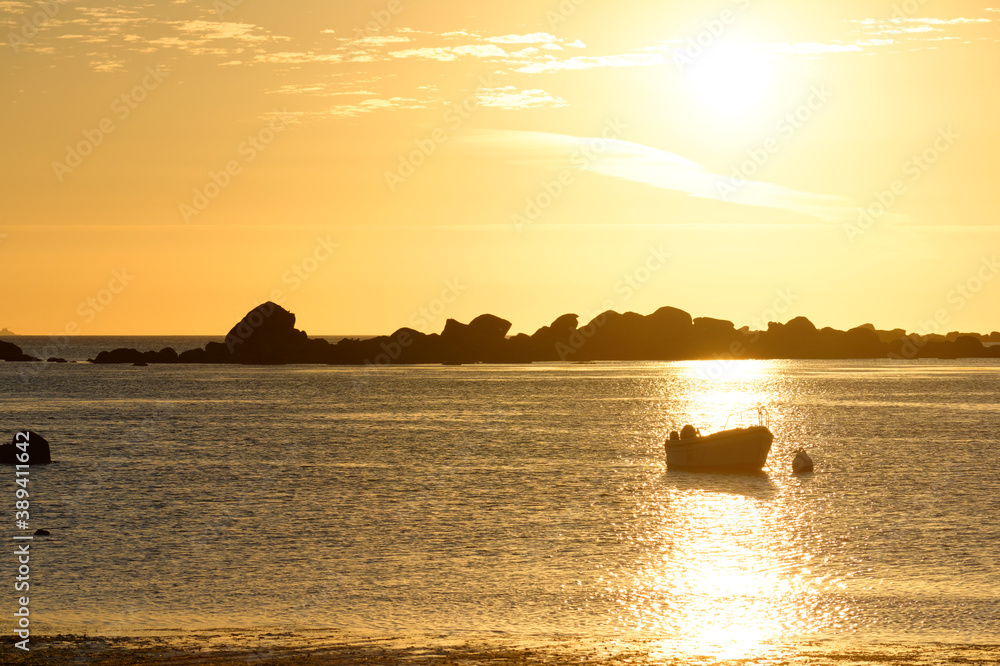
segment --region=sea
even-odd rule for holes
[[[49,440],[54,464],[30,467],[28,530],[16,527],[14,469],[0,466],[0,515],[6,514],[0,633],[14,635],[14,536],[49,530],[30,543],[30,610],[33,631],[111,636],[150,632],[262,627],[277,631],[337,630],[355,635],[580,639],[581,650],[597,641],[667,645],[671,654],[705,654],[737,659],[777,645],[1000,644],[1000,360],[733,361],[366,367],[319,366],[95,365],[83,362],[105,348],[201,347],[208,338],[85,339],[61,342],[62,364],[0,364],[0,437],[31,428]],[[670,431],[689,423],[707,433],[735,423],[733,414],[762,408],[776,439],[762,474],[722,475],[668,470],[663,448]],[[813,473],[794,474],[790,462],[800,448],[815,460]],[[34,341],[11,338],[30,354]]]

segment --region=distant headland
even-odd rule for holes
[[[551,361],[731,360],[744,359],[831,359],[1000,358],[1000,346],[985,343],[1000,343],[1000,331],[986,335],[956,332],[942,335],[907,334],[903,329],[879,330],[869,323],[846,331],[817,327],[803,316],[783,324],[770,322],[764,331],[736,328],[733,322],[705,317],[694,318],[678,308],[664,307],[648,315],[607,311],[581,327],[576,314],[564,314],[532,334],[508,335],[512,322],[487,313],[465,324],[449,318],[440,334],[427,334],[405,327],[389,335],[366,339],[346,338],[334,344],[295,328],[295,314],[270,301],[255,307],[230,330],[223,342],[210,342],[203,348],[182,351],[166,348],[157,352],[123,348],[99,353],[92,363],[162,364],[166,363],[387,365],[408,364],[525,363]],[[11,361],[37,361],[12,343],[0,342],[0,359]]]
[[[7,337],[15,337],[18,335],[11,331],[6,328],[2,328],[2,330],[0,330],[0,336]]]

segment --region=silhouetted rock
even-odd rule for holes
[[[90,362],[98,364],[131,364],[137,366],[142,366],[154,364],[176,363],[179,359],[176,351],[171,348],[165,348],[160,351],[148,351],[142,352],[133,348],[120,348],[110,351],[101,352]]]
[[[298,347],[307,340],[305,333],[294,328],[295,315],[274,303],[269,301],[250,311],[230,330],[225,339],[225,353],[232,357],[231,362],[258,364],[280,364],[290,362],[290,358],[297,356]],[[223,352],[211,343],[205,348],[211,357],[224,357]]]
[[[11,362],[32,362],[41,360],[24,353],[18,345],[0,340],[0,360]]]
[[[183,363],[207,363],[207,354],[205,349],[198,348],[198,349],[187,350],[180,353],[178,357],[178,362]]]
[[[24,431],[15,434],[10,444],[0,445],[0,464],[26,464],[31,465],[52,463],[49,443],[46,439],[34,431]],[[27,453],[27,461],[21,460]]]
[[[168,347],[157,352],[153,353],[153,357],[150,362],[159,364],[178,363],[178,353],[172,348]]]
[[[707,359],[713,355],[732,349],[733,343],[738,342],[740,335],[731,321],[708,318],[697,318],[693,320],[692,333],[694,347],[691,355],[695,358]]]
[[[530,336],[522,334],[514,337],[511,342],[518,350],[528,354],[536,360],[545,361],[566,360],[570,357],[575,356],[576,349],[583,344],[583,339],[577,330],[579,316],[575,314],[566,314],[559,317],[549,325],[540,328]]]
[[[956,357],[965,358],[976,358],[985,356],[985,348],[982,342],[978,338],[971,335],[964,335],[954,340],[954,352]]]
[[[483,314],[472,320],[468,325],[469,329],[485,338],[500,339],[504,339],[512,326],[511,322],[508,321],[491,314]]]
[[[322,339],[310,339],[305,332],[295,328],[295,315],[270,301],[251,310],[227,334],[224,342],[210,342],[203,348],[178,353],[169,347],[158,352],[121,349],[100,353],[94,363],[194,363],[383,365],[434,363],[526,363],[536,361],[650,360],[684,360],[732,358],[923,358],[1000,357],[1000,345],[984,347],[981,336],[908,335],[901,329],[880,332],[870,323],[845,331],[828,328],[819,329],[806,317],[797,317],[784,324],[770,321],[766,331],[751,331],[748,326],[737,329],[731,321],[706,317],[695,318],[678,308],[663,307],[648,315],[607,310],[580,328],[577,314],[564,314],[531,335],[519,334],[508,338],[511,322],[491,314],[480,315],[467,324],[448,318],[441,334],[429,334],[403,327],[391,335],[365,339],[344,339],[333,345]]]
[[[529,362],[531,358],[520,358],[517,353],[517,345],[507,345],[506,335],[511,326],[510,322],[490,314],[485,314],[477,317],[468,324],[463,324],[453,319],[448,319],[440,336],[443,357],[440,361],[456,363],[488,362],[493,363],[518,362]]]
[[[54,363],[67,363],[67,360],[63,358],[59,357],[51,357],[47,359],[47,362]]]
[[[103,351],[99,353],[93,362],[97,364],[132,364],[144,362],[144,358],[143,353],[133,348],[120,348],[109,351]]]

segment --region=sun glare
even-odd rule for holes
[[[732,122],[757,115],[767,110],[767,100],[773,91],[774,75],[772,63],[757,50],[743,44],[720,44],[707,51],[684,72],[697,101],[704,110],[725,121]]]

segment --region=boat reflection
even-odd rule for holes
[[[667,468],[663,474],[663,482],[670,491],[678,493],[694,492],[699,491],[724,493],[740,495],[763,501],[773,500],[779,490],[766,471],[726,472],[696,472]]]

